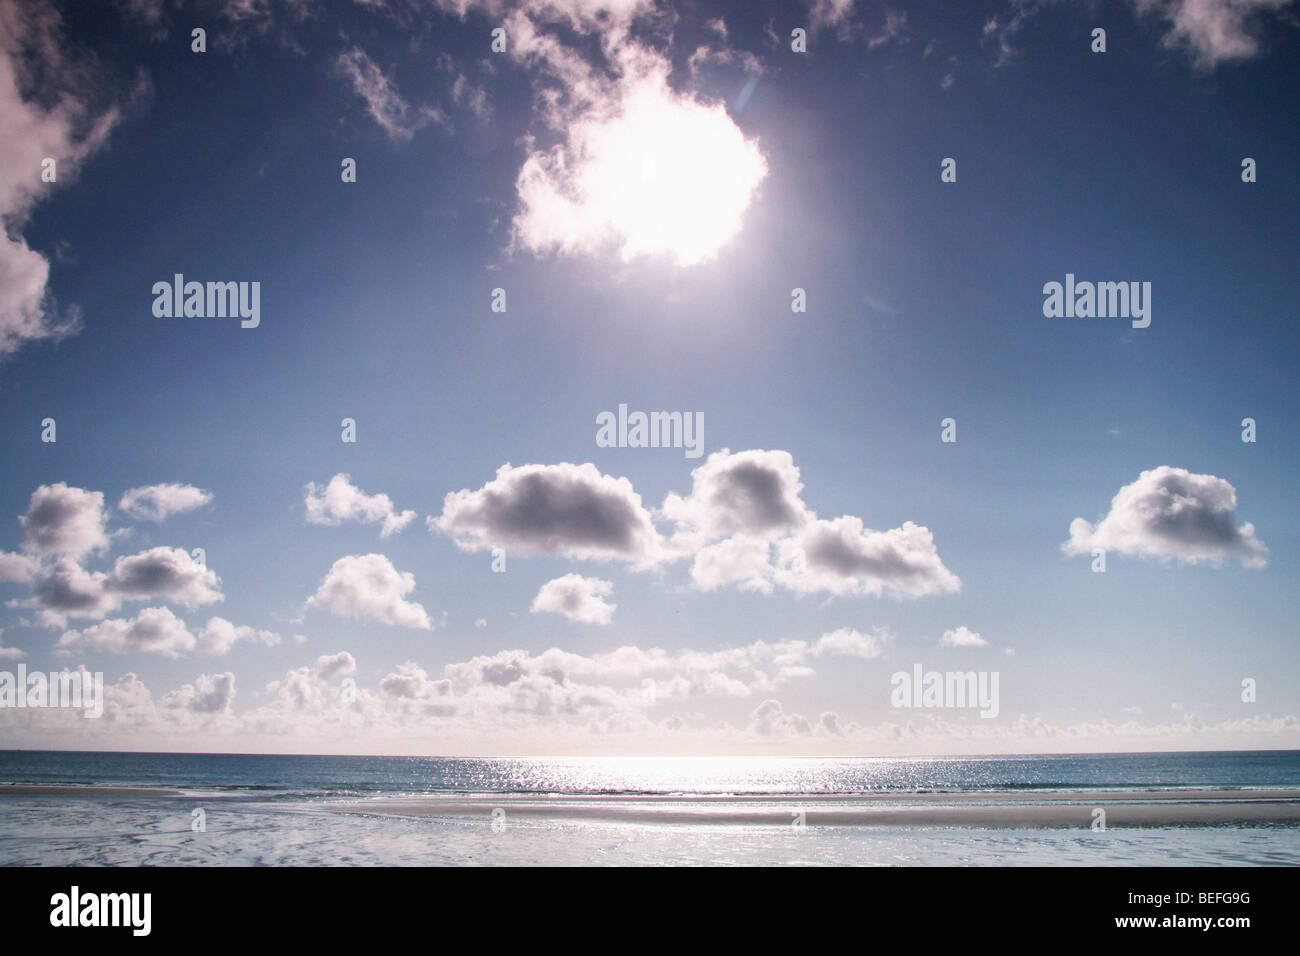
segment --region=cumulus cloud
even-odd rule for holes
[[[948,647],[986,647],[989,643],[979,633],[972,631],[964,625],[953,629],[946,630],[941,639],[941,645]]]
[[[40,561],[30,556],[18,553],[0,551],[0,582],[6,582],[25,583],[31,581],[40,568]]]
[[[406,662],[380,680],[380,694],[388,700],[396,702],[403,712],[413,712],[436,716],[449,716],[457,713],[458,707],[453,698],[452,682],[447,678],[433,679],[415,662]]]
[[[211,493],[191,485],[178,483],[162,483],[155,485],[133,488],[126,492],[119,501],[118,509],[133,517],[159,523],[172,515],[187,512],[209,504],[213,497]]]
[[[446,495],[441,516],[427,520],[430,528],[448,534],[463,550],[482,550],[498,547],[523,555],[553,554],[579,559],[623,560],[651,565],[659,556],[662,541],[630,480],[603,475],[591,464],[524,465],[516,468],[507,463],[499,469],[495,478],[476,491],[466,489]]]
[[[750,715],[749,730],[762,736],[785,736],[792,735],[803,736],[811,733],[814,727],[806,718],[798,714],[785,712],[780,702],[773,699],[766,699]]]
[[[779,543],[776,579],[789,589],[802,593],[824,592],[834,595],[890,595],[912,597],[960,591],[960,580],[945,567],[938,553],[930,529],[908,521],[898,528],[880,531],[865,528],[860,518],[844,515],[836,520],[813,520],[797,535]]]
[[[197,714],[217,714],[229,712],[235,693],[235,675],[229,671],[219,674],[211,675],[203,674],[198,676],[193,684],[185,684],[176,690],[164,695],[162,702],[164,707],[187,711]]]
[[[399,572],[384,554],[348,555],[335,561],[319,587],[307,603],[340,616],[374,621],[388,625],[428,630],[433,627],[424,608],[419,604],[404,599],[415,587],[415,577],[409,572]]]
[[[305,489],[306,518],[309,523],[335,526],[347,520],[381,524],[381,537],[387,537],[404,529],[417,516],[414,510],[397,511],[391,499],[385,494],[368,495],[352,484],[349,475],[342,473],[334,475],[325,487],[310,482]]]
[[[118,558],[110,573],[87,570],[71,557],[61,557],[35,573],[31,596],[17,605],[38,608],[38,625],[65,628],[68,618],[101,618],[119,608],[124,600],[140,601],[159,598],[177,601],[187,607],[194,607],[223,600],[219,577],[178,548],[158,547],[137,554]]]
[[[115,592],[129,599],[142,600],[158,597],[179,602],[188,608],[224,600],[220,590],[220,580],[214,572],[193,559],[187,552],[178,548],[156,547],[147,551],[117,559],[107,585]]]
[[[363,50],[353,47],[339,55],[336,64],[338,70],[350,83],[354,91],[365,103],[370,116],[393,140],[401,141],[410,140],[417,130],[432,123],[447,125],[446,119],[438,109],[426,105],[414,110],[400,95],[395,85]]]
[[[693,586],[706,591],[729,585],[769,594],[777,584],[799,593],[925,595],[957,590],[961,582],[942,565],[928,529],[909,523],[886,532],[865,529],[860,519],[848,515],[831,521],[819,520],[802,499],[803,484],[791,454],[781,450],[751,450],[733,453],[724,448],[693,471],[690,495],[668,494],[659,513],[676,526],[668,544],[677,552],[694,552],[691,575]]]
[[[60,558],[36,579],[30,598],[23,602],[23,606],[39,608],[38,623],[42,626],[63,628],[70,617],[99,618],[118,609],[121,603],[121,596],[110,589],[109,576],[101,572],[92,572],[82,568],[73,558]]]
[[[1121,488],[1112,501],[1109,513],[1094,526],[1081,517],[1070,522],[1069,540],[1061,546],[1066,555],[1088,555],[1095,548],[1143,558],[1173,559],[1183,563],[1221,565],[1225,559],[1236,558],[1247,568],[1265,568],[1269,549],[1257,537],[1252,523],[1238,524],[1236,489],[1224,479],[1169,466],[1162,466],[1142,472],[1136,481]]]
[[[281,635],[276,632],[234,624],[228,620],[215,616],[210,619],[196,638],[195,648],[201,653],[217,656],[226,655],[239,641],[254,642],[269,646],[279,645],[282,640]]]
[[[92,551],[101,551],[108,547],[109,539],[105,529],[104,497],[101,492],[89,491],[60,482],[52,485],[40,485],[32,495],[27,512],[20,520],[24,528],[23,549],[42,555],[55,555],[78,558]]]
[[[167,607],[144,608],[134,619],[110,619],[79,631],[74,630],[65,632],[58,641],[56,647],[63,650],[81,649],[119,653],[134,652],[156,653],[173,659],[194,650],[196,641],[183,622]]]
[[[50,263],[44,255],[30,247],[22,233],[31,210],[54,187],[41,179],[42,162],[47,157],[55,160],[59,184],[68,181],[85,158],[101,146],[119,117],[116,109],[99,109],[88,65],[65,57],[59,16],[53,5],[0,0],[0,128],[6,131],[0,145],[0,361],[30,341],[59,338],[75,331],[79,321],[75,310],[59,311],[48,290]]]
[[[841,628],[821,636],[813,646],[812,653],[816,656],[827,654],[836,654],[867,659],[874,659],[883,656],[886,647],[892,638],[888,631],[880,630],[870,634],[865,634],[850,628]]]
[[[540,588],[531,606],[531,611],[560,614],[575,622],[598,625],[608,625],[612,620],[616,605],[605,600],[613,591],[613,583],[607,580],[586,577],[571,573],[547,582]]]
[[[337,676],[352,674],[356,672],[356,661],[351,653],[344,651],[331,655],[321,655],[316,662],[316,673],[323,680],[330,680]]]
[[[789,681],[813,676],[812,661],[829,654],[867,659],[880,656],[890,636],[884,631],[869,635],[842,628],[812,642],[794,639],[771,642],[761,641],[709,651],[685,649],[672,652],[659,648],[623,647],[586,656],[554,648],[536,655],[522,650],[506,650],[445,666],[444,675],[454,689],[439,693],[442,705],[474,709],[524,709],[548,714],[576,709],[603,712],[638,712],[662,702],[720,698],[742,698],[773,691]]]
[[[695,555],[690,572],[693,585],[702,591],[712,591],[724,586],[735,585],[744,590],[769,593],[773,590],[771,557],[772,543],[765,538],[737,535],[720,542],[701,548]]]
[[[342,701],[340,690],[331,688],[331,682],[337,677],[356,673],[356,660],[349,652],[344,651],[331,655],[320,655],[314,665],[300,667],[287,672],[284,678],[267,684],[267,691],[275,700],[278,706],[296,714],[311,713],[320,714]]]
[[[734,453],[724,449],[709,455],[705,463],[692,471],[692,491],[685,497],[672,493],[667,496],[661,509],[664,517],[677,525],[673,543],[693,549],[703,543],[740,534],[758,538],[769,538],[794,532],[809,520],[810,514],[800,495],[803,489],[799,471],[788,451],[751,450]]]
[[[464,490],[446,495],[442,516],[428,518],[429,529],[449,534],[466,551],[499,548],[524,555],[548,554],[580,559],[624,560],[643,570],[689,557],[692,586],[707,591],[734,585],[741,589],[770,594],[778,585],[801,594],[918,596],[959,591],[961,581],[942,564],[929,529],[908,522],[887,531],[868,530],[856,516],[822,521],[804,504],[799,470],[786,450],[720,450],[692,471],[692,489],[686,496],[670,492],[654,516],[646,510],[629,480],[602,475],[593,464],[502,466],[495,479],[476,491]],[[673,523],[674,530],[667,539],[655,527],[654,518]]]
[[[282,639],[278,633],[235,624],[221,617],[212,617],[198,633],[194,633],[169,608],[162,606],[142,609],[135,618],[105,620],[98,624],[79,630],[65,631],[55,646],[62,651],[91,650],[115,653],[141,652],[158,654],[172,659],[194,652],[217,656],[226,654],[240,641],[256,642],[268,646],[279,645]]]

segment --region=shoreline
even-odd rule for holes
[[[503,809],[506,819],[553,820],[623,824],[789,826],[800,812],[805,826],[1036,828],[1091,828],[1097,807],[1105,810],[1106,827],[1220,826],[1300,825],[1300,792],[1284,790],[1237,791],[1207,788],[1173,793],[1123,791],[1026,793],[1020,792],[893,793],[873,795],[766,795],[735,797],[701,796],[538,796],[510,794],[454,795],[435,797],[384,797],[326,805],[335,812],[414,818],[490,820],[494,810]]]

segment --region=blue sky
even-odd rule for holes
[[[616,752],[927,753],[1297,746],[1295,432],[1297,142],[1294,3],[1096,3],[879,3],[415,2],[135,4],[52,13],[7,1],[0,107],[5,127],[2,414],[1,666],[103,671],[110,707],[99,722],[0,711],[0,745],[354,752]],[[918,664],[935,671],[999,671],[1000,715],[891,708],[890,675]],[[1070,272],[1080,280],[1151,282],[1151,320],[1044,317],[1042,287]],[[179,273],[198,281],[260,281],[261,320],[155,317],[151,287]],[[704,458],[673,448],[598,447],[595,416],[620,406],[702,415]],[[97,599],[71,615],[46,584],[60,568],[95,576]],[[163,521],[131,515],[122,494],[167,484],[146,500],[171,503]],[[1077,517],[1095,526],[1082,555],[1062,552]],[[175,615],[150,643],[138,616],[149,608]],[[214,639],[213,616],[249,631],[229,647]],[[411,518],[384,536],[380,495]],[[610,547],[628,513],[642,537]],[[308,504],[338,474],[344,498]],[[945,633],[979,634],[979,646],[943,646]],[[58,158],[57,183],[39,181],[43,157]],[[1106,573],[1092,572],[1091,545],[1106,547]],[[943,158],[956,158],[957,182],[940,182]],[[527,466],[549,491],[524,495]],[[191,51],[193,27],[205,27],[207,52]],[[340,441],[342,419],[357,422],[357,442]],[[1242,158],[1257,161],[1257,182],[1242,182]],[[175,553],[203,548],[206,571]],[[126,580],[147,563],[152,590]]]

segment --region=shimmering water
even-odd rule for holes
[[[753,826],[596,820],[518,820],[498,830],[487,812],[497,794],[503,802],[526,794],[661,795],[663,799],[753,794],[790,795],[994,791],[1033,800],[1035,793],[1057,790],[1215,788],[1300,788],[1300,752],[1260,752],[923,759],[628,758],[483,759],[15,752],[0,752],[0,782],[57,785],[176,788],[181,797],[97,794],[0,795],[0,865],[283,865],[552,864],[597,865],[730,864],[765,865],[1300,865],[1300,826],[1203,826],[1092,830],[1085,825],[1067,829],[944,827]],[[458,794],[483,795],[484,811],[478,818],[377,816],[337,812],[339,801]]]
[[[452,792],[601,794],[653,793],[660,794],[801,794],[921,791],[1108,789],[1156,789],[1186,787],[1300,787],[1300,751],[1281,751],[956,758],[773,758],[724,757],[676,758],[490,758],[154,754],[0,751],[0,782],[167,787],[178,789],[259,792],[270,798]]]

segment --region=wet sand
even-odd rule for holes
[[[894,793],[865,795],[846,795],[678,797],[653,796],[475,795],[452,794],[434,797],[395,797],[335,804],[331,808],[343,812],[412,817],[490,819],[494,809],[501,808],[509,820],[549,819],[607,823],[777,826],[789,826],[800,811],[806,826],[1045,828],[1092,827],[1096,807],[1104,808],[1106,828],[1122,827],[1300,825],[1300,790],[1224,790],[1204,789],[1172,791]]]

